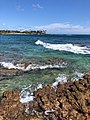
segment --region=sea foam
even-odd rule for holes
[[[58,69],[59,68],[63,68],[67,67],[67,63],[64,62],[56,64],[29,64],[26,68],[24,63],[22,64],[18,64],[14,65],[13,63],[7,62],[0,62],[1,65],[5,68],[12,69],[16,69],[24,71],[28,71],[37,69],[41,69],[41,70],[49,68],[50,69],[54,68]]]
[[[20,64],[14,65],[13,63],[7,62],[0,62],[1,65],[5,68],[11,69],[15,69],[24,70],[24,64]]]
[[[76,72],[72,74],[72,78],[69,78],[69,75],[65,74],[59,74],[57,78],[56,77],[54,84],[53,82],[52,86],[55,87],[59,84],[58,83],[62,84],[65,83],[70,79],[72,81],[78,81],[79,79],[83,79],[83,77],[85,73],[81,73],[77,71],[74,71]]]
[[[57,78],[56,78],[54,83],[51,85],[54,87],[58,85],[58,83],[61,83],[62,84],[67,82],[67,76],[64,74],[59,74]]]
[[[28,87],[22,89],[21,93],[20,94],[20,102],[23,103],[30,103],[28,102],[33,101],[34,97],[32,87],[30,84]],[[35,87],[35,91],[43,87],[42,84],[38,84],[36,88]]]
[[[38,84],[36,88],[33,90],[32,89],[32,85],[31,85],[27,87],[23,88],[20,94],[20,102],[25,104],[31,102],[29,101],[33,101],[34,98],[33,91],[37,91],[38,89],[43,88],[43,85],[42,84]],[[55,82],[53,84],[52,82],[52,87],[56,89],[59,82],[61,84],[67,83],[69,75],[63,74],[57,74],[59,75],[55,78]],[[76,81],[83,78],[84,73],[80,73],[76,71],[74,72],[76,73],[74,73],[72,78],[71,79],[72,81]],[[26,108],[26,110],[27,110],[27,109]]]
[[[77,54],[90,54],[90,47],[84,46],[75,45],[71,44],[54,44],[46,43],[40,40],[38,40],[34,43],[37,45],[41,45],[46,48],[53,49],[53,50],[66,51],[71,52]]]

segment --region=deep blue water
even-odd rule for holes
[[[11,63],[27,63],[32,62],[37,63],[35,64],[42,63],[46,65],[47,61],[53,60],[54,61],[58,59],[62,59],[64,63],[67,63],[66,67],[60,68],[48,68],[40,70],[41,69],[35,70],[31,70],[27,72],[23,73],[23,75],[14,76],[11,78],[7,79],[7,77],[2,81],[0,81],[0,92],[4,91],[8,89],[12,89],[17,88],[21,89],[30,85],[34,86],[34,87],[38,85],[39,84],[43,84],[43,85],[51,83],[49,84],[51,84],[57,80],[58,77],[60,80],[60,77],[70,79],[75,78],[75,79],[81,75],[82,74],[90,73],[90,35],[45,35],[41,36],[37,35],[0,35],[0,62]],[[37,43],[38,39],[40,43],[38,45]],[[4,69],[5,68],[0,67],[0,69]],[[0,77],[2,77],[1,74]],[[63,51],[62,49],[63,46]]]

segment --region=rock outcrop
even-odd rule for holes
[[[90,75],[85,75],[82,80],[72,82],[72,81],[62,84],[59,83],[57,86],[53,87],[50,85],[45,86],[45,87],[39,89],[33,93],[34,95],[34,100],[29,102],[30,103],[24,104],[20,103],[20,99],[19,92],[18,90],[14,91],[8,91],[4,92],[2,98],[0,102],[0,120],[90,120]],[[26,112],[27,105],[28,107],[27,111]]]
[[[16,69],[9,69],[3,68],[5,69],[0,69],[0,81],[4,80],[8,80],[9,78],[13,78],[14,76],[19,75],[23,73],[23,71]]]

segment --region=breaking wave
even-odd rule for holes
[[[75,71],[75,74],[74,72],[72,78],[69,79],[69,75],[65,74],[59,74],[57,78],[56,78],[54,83],[51,85],[54,87],[58,85],[58,83],[62,84],[67,82],[68,80],[75,81],[79,81],[77,80],[82,79],[85,74],[83,73],[82,73]]]
[[[35,87],[32,91],[32,85],[27,86],[29,87],[22,88],[22,90],[20,94],[20,102],[23,103],[27,103],[31,101],[33,101],[33,100],[35,96],[34,97],[33,92],[39,90],[37,89],[43,88],[43,85],[39,83],[38,85],[37,83],[36,89]],[[59,83],[62,84],[69,82],[68,81],[69,75],[65,74],[60,74],[56,77],[58,78],[55,78],[55,82],[54,83],[53,82],[51,86],[56,89],[56,88]],[[75,74],[74,72],[72,79],[71,77],[71,81],[76,81],[83,78],[84,74],[85,73],[80,73],[76,71],[75,70]]]
[[[28,71],[38,69],[42,69],[40,70],[45,69],[49,69],[47,68],[51,69],[49,68],[53,69],[52,68],[60,69],[58,68],[63,68],[67,67],[67,63],[64,62],[56,64],[30,64],[26,67],[24,63],[22,64],[18,64],[14,65],[13,63],[7,62],[0,62],[0,66],[1,65],[5,68],[12,69],[16,69],[24,71]]]
[[[34,43],[37,45],[41,45],[46,48],[53,49],[53,50],[66,51],[71,52],[77,54],[90,54],[90,47],[77,45],[75,44],[76,45],[70,44],[54,44],[46,43],[40,40],[38,40]]]

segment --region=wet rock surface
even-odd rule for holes
[[[20,75],[24,72],[23,71],[16,69],[9,69],[3,68],[5,69],[0,69],[0,81],[4,80],[8,80],[9,78],[13,78],[15,76]]]
[[[4,92],[1,100],[0,101],[0,120],[90,120],[90,75],[85,75],[82,80],[71,82],[72,81],[62,84],[59,83],[57,86],[53,87],[50,85],[48,85],[44,87],[39,89],[33,93],[34,95],[34,100],[29,102],[29,103],[24,104],[20,103],[20,99],[19,92],[18,90],[12,91],[8,91]],[[27,112],[26,110],[27,108]]]
[[[1,69],[0,71],[0,75],[15,75],[20,73],[20,71],[16,69]]]

